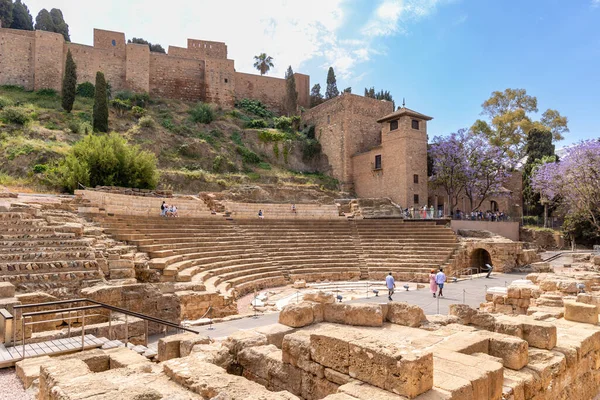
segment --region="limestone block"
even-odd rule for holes
[[[286,305],[282,310],[279,315],[279,323],[285,325],[296,328],[303,327],[309,325],[313,323],[314,319],[313,309],[311,304],[306,302],[301,303],[297,304],[294,303]]]
[[[249,347],[268,345],[266,336],[260,333],[252,331],[239,331],[227,337],[223,344],[227,349],[228,347],[230,353],[235,356],[242,350]]]
[[[22,361],[17,362],[15,366],[16,375],[19,379],[23,385],[26,390],[32,385],[35,380],[39,378],[40,370],[40,366],[50,360],[50,356],[41,356],[43,357],[32,358],[26,359]]]
[[[477,311],[471,318],[471,324],[478,327],[489,330],[493,331],[496,323],[495,317],[491,314],[485,312]]]
[[[331,303],[335,303],[335,295],[332,293],[327,293],[323,291],[317,291],[319,292],[307,293],[303,295],[303,299],[306,301],[310,301],[320,303],[324,303],[328,304]]]
[[[557,327],[551,323],[540,321],[538,321],[528,318],[519,317],[523,327],[523,339],[527,341],[530,347],[552,350],[556,345],[557,341]]]
[[[174,358],[182,357],[181,353],[182,341],[188,341],[187,345],[183,346],[188,355],[192,348],[196,344],[206,344],[211,341],[206,337],[190,333],[183,333],[181,334],[172,335],[159,339],[158,346],[158,360],[162,362]]]
[[[557,282],[557,289],[565,293],[578,293],[579,289],[577,287],[577,282],[575,281],[566,281],[562,280]]]
[[[133,269],[111,269],[109,273],[110,279],[114,280],[117,279],[128,279],[135,278],[135,270]]]
[[[281,324],[277,323],[261,327],[255,329],[255,331],[266,336],[268,344],[272,344],[281,350],[284,336],[288,334],[292,333],[296,330],[291,327]]]
[[[388,305],[387,319],[389,322],[401,325],[413,327],[419,327],[426,319],[424,312],[420,307],[402,302],[390,302]]]
[[[506,314],[510,315],[515,313],[512,305],[506,305],[498,304],[496,305],[495,306],[495,312],[497,313]]]
[[[585,323],[598,324],[598,307],[594,305],[569,301],[564,302],[565,309],[564,318],[567,320]]]
[[[349,358],[349,342],[363,337],[366,334],[353,330],[330,328],[310,334],[310,357],[313,361],[342,373],[348,374]],[[284,350],[285,348],[285,341],[289,335],[284,338]]]
[[[69,354],[58,357],[57,359],[64,360],[75,359],[82,360],[88,367],[91,371],[96,373],[105,371],[110,369],[110,358],[109,354],[105,351],[100,349],[92,349],[77,353]]]
[[[324,321],[328,322],[339,323],[356,326],[383,326],[383,313],[380,305],[374,304],[352,304],[332,303],[323,305],[324,313]]]
[[[343,374],[329,368],[325,368],[324,371],[324,377],[328,380],[339,385],[343,385],[348,383],[352,381],[354,379],[347,375]]]
[[[510,298],[521,298],[521,289],[519,286],[513,285],[509,285],[507,288],[507,296]]]
[[[15,295],[15,286],[8,282],[0,282],[0,298],[13,298]]]
[[[213,364],[217,365],[223,368],[226,368],[230,365],[234,363],[233,358],[228,349],[221,344],[211,343],[213,344],[198,344],[193,347],[190,356],[195,358],[196,360]]]
[[[324,310],[325,304],[317,303],[313,303],[312,306],[313,309],[314,323],[319,323],[324,321]]]
[[[322,399],[327,400],[356,400],[357,398],[353,396],[348,395],[344,393],[335,393],[333,394],[328,396]]]
[[[460,324],[467,325],[471,323],[471,319],[477,312],[476,310],[465,304],[451,304],[449,307],[449,315],[458,317]]]
[[[400,395],[412,398],[429,390],[433,385],[433,357],[431,353],[424,353],[420,350],[412,349],[404,344],[391,343],[383,337],[366,337],[349,342],[349,375],[354,378]]]
[[[264,346],[257,346],[244,349],[238,353],[238,362],[244,369],[246,371],[257,377],[262,379],[267,382],[269,381],[269,370],[273,368],[271,361],[268,357],[268,354],[278,350],[274,345],[266,345]]]
[[[317,377],[307,372],[303,372],[302,375],[301,395],[303,399],[310,400],[316,400],[324,398],[329,395],[335,394],[340,386],[326,379]]]
[[[600,265],[600,255],[596,255],[593,257],[593,261],[594,265]]]
[[[310,338],[310,333],[301,331],[290,334],[284,336],[282,343],[282,361],[298,367],[300,361],[311,361]]]
[[[182,338],[180,341],[180,357],[185,357],[189,355],[194,347],[199,344],[210,344],[211,340],[208,336],[198,335],[191,333],[189,333],[187,337]],[[181,335],[186,335],[185,333]]]
[[[306,288],[306,281],[304,280],[297,280],[293,283],[292,287],[298,289],[302,288]]]
[[[134,264],[133,260],[120,259],[112,260],[109,259],[108,262],[109,268],[110,270],[115,269],[134,269]]]
[[[350,396],[354,399],[367,400],[400,400],[398,395],[389,392],[379,388],[360,381],[353,381],[339,387],[339,392]]]
[[[521,339],[503,335],[495,335],[490,337],[489,350],[489,354],[492,356],[502,358],[504,367],[516,370],[519,370],[528,364],[528,343],[524,340]]]
[[[114,348],[116,349],[105,350],[110,359],[109,363],[110,369],[121,368],[125,368],[125,367],[139,371],[150,371],[152,363],[145,357],[127,348]]]

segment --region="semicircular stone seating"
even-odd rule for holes
[[[364,279],[382,279],[391,271],[397,279],[405,280],[426,281],[430,269],[439,267],[449,261],[458,245],[452,230],[431,222],[412,223],[401,220],[353,220],[325,217],[310,218],[310,214],[286,219],[257,219],[254,208],[274,211],[275,207],[253,204],[251,210],[240,206],[249,216],[230,219],[214,216],[202,218],[178,218],[122,216],[104,216],[99,219],[108,232],[117,238],[138,246],[139,250],[149,253],[149,267],[160,271],[161,281],[203,282],[207,291],[215,291],[236,297],[266,288],[282,286],[300,279],[310,282],[325,281],[346,281]]]

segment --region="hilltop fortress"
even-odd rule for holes
[[[94,46],[65,42],[62,35],[43,31],[29,31],[0,28],[0,85],[17,85],[29,90],[50,88],[60,91],[67,51],[70,50],[77,65],[78,83],[89,81],[94,83],[97,70],[103,72],[114,91],[125,90],[148,93],[153,96],[192,101],[202,101],[214,103],[226,108],[233,107],[235,99],[251,98],[259,100],[276,110],[281,110],[286,88],[284,79],[236,72],[233,60],[228,59],[226,43],[188,39],[187,48],[169,46],[167,54],[150,52],[148,45],[126,43],[125,33],[94,29]],[[310,79],[308,75],[295,74],[299,105],[308,108]]]

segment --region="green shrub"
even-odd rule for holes
[[[80,132],[78,133],[85,134],[89,134],[93,133],[93,127],[91,123],[86,121],[80,124]]]
[[[93,83],[89,82],[84,82],[78,85],[77,84],[77,89],[76,91],[77,95],[82,97],[89,98],[94,98],[95,91],[95,87]]]
[[[115,99],[110,101],[111,106],[116,112],[119,116],[123,116],[128,110],[133,109],[129,100]]]
[[[114,98],[115,100],[119,100],[126,101],[130,100],[134,97],[134,93],[130,91],[126,90],[122,90],[124,91],[119,91],[115,93]]]
[[[249,179],[253,181],[258,181],[259,179],[260,181],[261,175],[255,172],[248,172],[247,175]]]
[[[34,173],[38,174],[46,172],[48,169],[48,165],[46,164],[36,164],[32,169]]]
[[[0,97],[0,110],[4,109],[6,107],[13,106],[14,104],[15,103],[11,100],[5,97]]]
[[[108,135],[88,135],[74,145],[60,165],[57,172],[60,182],[65,189],[71,192],[75,190],[79,184],[94,187],[98,185],[127,187],[148,189],[155,188],[158,182],[158,174],[155,155],[149,152],[140,150],[138,146],[131,145],[117,133],[112,133]]]
[[[273,152],[276,158],[279,159],[280,152],[279,151],[279,146],[277,142],[274,142],[273,145]]]
[[[267,128],[268,126],[267,122],[262,119],[253,119],[246,124],[246,128],[253,129],[258,129]]]
[[[523,216],[523,225],[532,225],[534,226],[543,225],[543,218],[536,216]]]
[[[36,92],[37,95],[49,97],[56,97],[58,96],[58,92],[56,90],[48,88],[43,88],[45,89],[41,89]]]
[[[54,121],[50,121],[44,125],[45,128],[51,130],[60,130],[60,127]]]
[[[223,172],[226,162],[226,160],[221,155],[217,155],[214,159],[212,164],[212,168],[213,172],[219,173]]]
[[[6,151],[6,158],[9,160],[13,160],[18,157],[24,155],[28,155],[34,152],[36,150],[35,149],[31,144],[28,143],[21,145],[15,145],[7,148]]]
[[[310,125],[303,129],[302,133],[309,139],[315,139],[315,129],[314,125]]]
[[[23,86],[15,85],[1,85],[0,88],[4,90],[5,91],[22,92],[25,90]]]
[[[192,122],[199,123],[208,124],[214,120],[214,112],[213,107],[209,104],[200,102],[195,106],[189,110],[190,118]]]
[[[145,109],[141,107],[136,105],[131,108],[131,112],[134,117],[139,119],[140,118],[144,117],[146,115],[146,111]]]
[[[316,140],[312,139],[305,142],[304,141],[303,150],[303,160],[305,161],[309,161],[311,160],[320,154],[322,149],[321,144]]]
[[[272,166],[268,163],[264,162],[260,162],[258,165],[258,167],[264,170],[271,170],[272,168]]]
[[[152,129],[155,127],[155,123],[154,119],[150,116],[144,116],[139,119],[138,123],[141,127],[145,128]]]
[[[131,104],[138,107],[145,108],[150,104],[150,97],[148,93],[144,92],[142,93],[136,93],[130,98]]]
[[[289,154],[292,148],[292,143],[290,140],[286,140],[283,145],[283,152],[284,160],[285,164],[289,164],[288,163]]]
[[[162,126],[170,131],[174,131],[176,129],[176,125],[173,122],[171,118],[166,118],[162,120],[161,123]]]
[[[266,106],[257,100],[246,99],[242,99],[242,100],[236,103],[236,108],[237,107],[263,118],[269,119],[273,118],[274,114],[266,108]]]
[[[262,131],[258,132],[258,138],[261,142],[266,143],[277,142],[281,141],[285,139],[285,134],[280,132],[274,131],[270,131],[264,130],[266,131]]]
[[[77,112],[77,117],[81,120],[89,122],[92,122],[92,115],[88,112],[79,112],[78,114]]]
[[[236,145],[243,146],[242,137],[240,133],[241,132],[235,131],[237,132],[233,132],[230,137],[231,139]]]
[[[67,125],[69,130],[73,133],[77,134],[81,132],[81,124],[79,121],[75,120],[70,120]]]
[[[243,146],[237,146],[236,150],[238,154],[240,154],[244,162],[250,164],[258,164],[261,160],[259,156],[255,153]]]
[[[19,107],[10,107],[10,106],[2,109],[0,113],[0,120],[6,123],[10,123],[20,125],[24,125],[30,121],[30,117],[25,110]]]
[[[284,116],[281,117],[275,118],[274,119],[274,126],[275,128],[285,132],[291,132],[292,130],[292,122],[293,124],[292,118]]]

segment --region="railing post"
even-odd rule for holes
[[[112,340],[112,310],[109,310],[109,314],[108,319],[109,317],[108,324],[108,339],[111,340]]]
[[[144,323],[145,333],[145,344],[144,344],[147,348],[149,341],[149,335],[148,320],[144,320],[145,324]]]
[[[128,317],[126,313],[125,315],[125,345],[127,345],[128,341]]]
[[[81,339],[82,351],[84,350],[85,346],[84,337],[85,339],[85,311],[82,311],[82,326]]]
[[[21,312],[22,328],[22,358],[24,361],[25,357],[25,336],[26,338],[25,329],[25,320],[23,317],[22,313]]]

